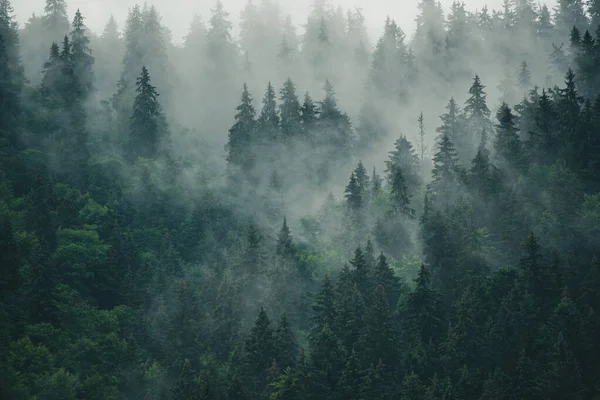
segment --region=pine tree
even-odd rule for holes
[[[565,79],[566,88],[560,89],[557,103],[558,129],[560,136],[560,140],[566,145],[562,146],[563,151],[562,154],[569,165],[574,167],[579,165],[581,153],[579,145],[581,138],[578,136],[581,134],[580,125],[580,119],[581,107],[583,100],[576,89],[575,75],[571,69],[568,69]]]
[[[301,109],[301,120],[303,129],[306,135],[311,135],[316,126],[318,118],[319,112],[317,105],[313,101],[308,92],[306,92],[304,96],[304,100]]]
[[[447,112],[440,116],[440,118],[442,121],[442,126],[438,127],[436,130],[441,137],[445,135],[449,137],[451,140],[455,140],[457,138],[462,134],[461,130],[464,129],[461,122],[460,110],[454,98],[451,98],[446,108]]]
[[[314,314],[312,320],[314,327],[310,334],[311,340],[315,339],[315,335],[319,334],[326,324],[327,325],[332,326],[336,318],[335,303],[335,293],[333,285],[328,275],[326,275],[321,286],[321,290],[317,293],[313,307]]]
[[[9,298],[19,286],[20,276],[19,278],[21,259],[18,247],[13,233],[13,229],[9,214],[4,214],[0,223],[0,262],[2,274],[2,279],[0,282],[0,303],[11,299]]]
[[[422,264],[418,272],[418,275],[415,281],[416,286],[414,290],[406,295],[402,300],[400,305],[400,309],[406,321],[405,332],[409,339],[419,341],[424,344],[431,343],[429,342],[438,343],[443,334],[444,322],[439,295],[431,286],[429,269]]]
[[[287,318],[285,312],[281,317],[276,328],[274,335],[274,353],[278,365],[285,370],[289,367],[295,367],[298,354],[298,345]]]
[[[585,14],[583,0],[559,0],[555,9],[554,8],[555,13],[554,18],[556,27],[559,37],[566,37],[573,27],[580,29],[582,29],[588,26],[587,18]]]
[[[251,380],[251,391],[259,391],[263,389],[269,367],[272,365],[275,355],[273,331],[270,326],[271,322],[262,306],[259,313],[244,344],[244,350],[245,356],[244,361],[247,369],[247,373]]]
[[[371,183],[371,190],[370,197],[374,199],[378,196],[382,189],[382,185],[383,179],[377,173],[376,169],[374,166],[370,181]]]
[[[529,70],[528,65],[526,61],[523,61],[520,66],[518,78],[518,84],[520,88],[524,91],[529,89],[531,87],[532,83],[531,77],[531,73]]]
[[[459,184],[459,177],[460,175],[458,154],[452,142],[448,136],[444,134],[438,144],[438,150],[433,158],[434,166],[432,172],[432,182],[427,186],[432,200],[436,200],[444,201],[447,205],[455,195]]]
[[[393,327],[393,322],[392,315],[385,290],[384,286],[380,285],[376,287],[373,297],[373,301],[365,316],[365,329],[363,338],[365,357],[365,361],[374,363],[382,360],[386,366],[392,366],[396,359],[396,348],[397,344],[396,337]]]
[[[263,106],[257,121],[257,128],[258,132],[265,142],[266,143],[274,143],[279,140],[279,117],[277,111],[276,97],[275,92],[270,82],[269,82],[264,96],[262,102]]]
[[[494,180],[494,171],[495,167],[490,162],[489,150],[487,148],[487,132],[483,129],[481,136],[481,141],[475,158],[471,161],[470,178],[470,182],[477,192],[479,192],[484,198],[488,198],[493,194],[495,189]]]
[[[82,99],[86,99],[93,89],[94,77],[92,68],[94,63],[94,59],[91,54],[89,46],[89,39],[86,34],[87,27],[84,24],[84,18],[78,9],[73,21],[70,35],[71,39],[71,58],[73,65],[75,77],[78,81],[78,85],[81,90]]]
[[[362,189],[359,184],[356,175],[355,171],[353,171],[350,177],[349,182],[345,189],[344,194],[348,206],[350,210],[358,211],[362,209],[364,205]]]
[[[13,9],[9,0],[0,0],[0,130],[9,133],[9,138],[13,144],[16,143],[16,134],[21,123],[21,91],[24,85],[24,75],[23,68],[20,61],[18,28],[13,16]]]
[[[392,182],[394,172],[396,167],[400,167],[405,179],[408,193],[412,195],[418,188],[421,182],[419,174],[419,158],[415,153],[412,145],[403,134],[394,142],[394,150],[389,153],[389,160],[385,161],[388,184]]]
[[[244,84],[241,100],[241,104],[236,109],[235,122],[229,131],[228,142],[226,148],[228,152],[227,160],[230,164],[240,168],[243,171],[249,171],[254,165],[254,157],[253,152],[254,136],[256,127],[255,114],[255,110],[252,104],[252,98],[249,93],[247,85]]]
[[[522,145],[518,135],[518,129],[515,122],[515,118],[509,106],[505,103],[503,103],[497,114],[498,121],[496,138],[494,144],[496,155],[502,163],[517,167],[521,166],[522,158]]]
[[[419,134],[419,150],[421,157],[421,163],[424,163],[425,155],[426,149],[427,151],[427,147],[425,143],[425,135],[426,137],[425,129],[423,112],[421,112],[418,118]]]
[[[290,78],[285,81],[284,85],[280,91],[280,104],[281,128],[284,137],[291,137],[300,134],[302,117],[301,108],[298,98],[296,94],[296,89],[294,84]]]
[[[142,67],[142,72],[136,83],[136,89],[137,95],[135,98],[131,120],[130,139],[128,149],[129,156],[135,158],[139,157],[150,158],[155,158],[159,153],[160,147],[167,139],[168,132],[165,119],[162,112],[162,108],[158,100],[159,95],[155,87],[151,85],[150,75],[146,67]]]
[[[392,174],[392,178],[390,184],[390,189],[392,208],[392,212],[399,213],[410,217],[414,216],[414,210],[410,206],[410,197],[408,193],[408,190],[403,172],[400,166],[395,166]]]
[[[57,40],[65,35],[69,30],[69,21],[68,19],[65,0],[46,0],[46,3],[42,20],[48,35],[52,40]]]
[[[288,227],[286,218],[284,216],[283,224],[281,229],[279,233],[276,248],[276,254],[279,256],[289,260],[294,260],[296,253],[296,248],[292,240],[291,232]]]
[[[458,148],[465,149],[472,138],[471,136],[479,132],[483,129],[490,128],[491,123],[489,122],[490,111],[487,105],[485,87],[481,82],[479,76],[476,75],[469,90],[469,97],[465,103],[464,112],[467,124],[471,129],[470,136],[465,132],[460,136],[455,139],[453,137],[451,140],[455,141]]]
[[[401,294],[403,285],[402,280],[396,276],[393,270],[382,252],[378,258],[377,263],[373,271],[372,276],[373,285],[376,287],[380,285],[384,288],[387,298],[388,303],[391,307],[395,307],[397,304]]]

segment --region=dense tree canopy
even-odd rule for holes
[[[223,400],[394,399],[597,399],[600,367],[600,139],[600,3],[560,0],[552,10],[529,0],[505,1],[500,10],[469,11],[468,4],[455,2],[446,15],[437,1],[420,0],[414,36],[388,17],[372,49],[363,13],[315,1],[302,31],[274,1],[249,2],[241,16],[238,38],[225,6],[218,1],[207,18],[195,16],[183,44],[176,43],[153,5],[133,5],[122,28],[112,16],[101,35],[89,30],[79,9],[69,18],[66,0],[51,0],[22,27],[16,25],[10,0],[0,2],[0,399],[208,399]]]

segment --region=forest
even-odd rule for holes
[[[86,16],[62,0],[45,0],[25,24],[18,24],[10,0],[0,0],[0,399],[22,400],[199,400],[465,400],[600,400],[600,0],[558,0],[554,8],[528,0],[505,0],[501,9],[471,9],[456,0],[446,12],[436,0],[419,0],[415,32],[406,32],[390,17],[382,16],[383,34],[370,39],[362,11],[315,0],[307,21],[293,21],[274,0],[249,0],[235,28],[225,5],[217,0],[209,16],[195,16],[182,43],[173,38],[157,7],[145,2],[130,9],[123,27],[112,17],[102,33],[87,29]]]

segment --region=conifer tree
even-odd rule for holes
[[[385,160],[386,167],[386,171],[388,183],[391,183],[394,177],[393,175],[396,167],[400,167],[404,176],[406,182],[408,193],[411,194],[417,189],[420,184],[419,169],[419,158],[415,153],[412,145],[403,134],[394,142],[394,150],[389,153],[389,160]]]
[[[20,281],[19,270],[20,270],[21,258],[17,244],[14,236],[12,224],[8,215],[3,215],[0,224],[0,262],[2,274],[2,279],[0,283],[0,305],[4,302],[8,303],[10,297],[19,286]]]
[[[365,361],[370,362],[375,362],[381,360],[388,366],[392,366],[396,358],[396,336],[393,327],[392,316],[386,292],[383,286],[379,285],[375,289],[373,297],[373,301],[366,314],[365,329],[363,339],[365,351]]]
[[[73,65],[74,73],[81,91],[82,99],[86,99],[89,95],[93,88],[94,78],[92,68],[94,63],[94,59],[91,54],[91,50],[89,47],[89,40],[84,23],[84,18],[78,9],[73,21],[70,35],[71,39],[71,58]]]
[[[251,391],[259,391],[263,389],[269,367],[272,365],[275,354],[273,331],[270,321],[265,310],[261,307],[260,311],[256,319],[244,344],[244,350],[245,356],[244,360],[247,370],[248,375],[252,378],[251,383]]]
[[[433,200],[445,201],[447,205],[454,196],[460,183],[459,178],[460,175],[458,154],[452,142],[448,136],[444,134],[438,144],[438,150],[433,158],[434,166],[432,172],[432,181],[428,186],[428,190]]]
[[[447,112],[441,115],[440,118],[442,121],[442,125],[435,130],[440,134],[440,137],[444,135],[448,136],[452,140],[454,140],[462,134],[461,131],[464,127],[461,122],[460,110],[454,98],[451,98],[446,108]]]
[[[130,138],[128,152],[129,156],[134,158],[136,157],[153,158],[157,156],[161,146],[167,138],[168,133],[164,116],[162,112],[162,108],[158,100],[159,95],[154,86],[152,86],[150,75],[146,67],[142,67],[142,72],[136,83],[136,90],[137,94],[134,102],[131,123]]]
[[[284,137],[291,137],[299,134],[302,127],[301,123],[302,119],[301,108],[298,98],[296,94],[296,89],[294,84],[290,78],[285,81],[284,85],[280,91],[280,107],[281,129]]]
[[[13,9],[9,0],[1,0],[0,3],[0,113],[0,131],[2,131],[10,133],[9,138],[13,143],[17,140],[15,134],[18,129],[21,122],[19,118],[22,110],[20,94],[24,84],[24,75],[23,68],[20,62],[18,28],[13,16]]]
[[[471,162],[470,177],[470,183],[480,194],[486,198],[493,194],[495,188],[494,185],[494,175],[493,171],[495,167],[490,162],[489,150],[487,148],[487,132],[483,129],[481,136],[481,141],[475,157]]]
[[[295,366],[298,355],[298,345],[287,318],[285,312],[281,317],[274,333],[274,348],[275,358],[279,366],[285,370],[286,368]]]
[[[296,248],[293,242],[290,230],[287,224],[286,218],[284,216],[283,224],[281,229],[279,233],[276,248],[276,254],[284,259],[293,260],[296,255]]]
[[[314,327],[310,334],[313,341],[315,335],[319,334],[325,325],[333,326],[336,318],[335,303],[335,293],[333,285],[328,275],[326,275],[322,284],[319,292],[317,293],[313,307],[314,314],[312,320]]]
[[[490,111],[487,105],[486,94],[484,90],[485,86],[481,82],[480,77],[476,75],[469,90],[469,97],[465,103],[464,112],[467,125],[471,130],[468,134],[465,132],[457,137],[451,139],[457,146],[461,151],[467,148],[468,144],[472,139],[476,135],[483,129],[489,129],[491,124],[489,120]]]
[[[503,103],[497,114],[498,121],[496,138],[494,144],[496,155],[502,163],[508,163],[513,166],[519,166],[522,160],[522,145],[518,135],[518,129],[515,122],[515,118],[509,106],[505,103]]]
[[[317,105],[313,101],[308,92],[306,92],[304,96],[304,100],[301,109],[301,120],[303,129],[306,135],[311,135],[316,126],[318,118],[319,112]]]
[[[421,163],[424,163],[425,155],[425,153],[427,149],[427,147],[425,143],[425,135],[426,137],[425,129],[423,112],[421,112],[417,120],[419,128],[419,151],[421,158]]]
[[[518,78],[518,82],[519,86],[523,91],[527,90],[531,87],[532,83],[531,78],[531,74],[529,70],[528,65],[526,61],[523,61],[520,66]]]
[[[244,171],[249,171],[254,165],[253,145],[256,127],[255,114],[255,110],[252,104],[252,98],[249,93],[247,85],[245,83],[241,97],[241,103],[236,109],[235,122],[229,131],[228,142],[226,148],[228,152],[227,161],[232,165],[234,165]]]
[[[392,178],[390,182],[390,190],[392,206],[392,211],[395,213],[400,213],[407,216],[413,216],[414,210],[410,206],[410,198],[403,171],[400,166],[395,166],[392,174]]]
[[[380,285],[384,288],[388,303],[391,307],[395,307],[398,303],[402,289],[402,280],[396,276],[392,268],[389,264],[385,256],[382,251],[377,259],[377,263],[372,274],[373,285],[376,287]]]
[[[418,271],[418,275],[415,281],[416,285],[415,289],[404,297],[400,306],[403,313],[406,319],[405,334],[409,339],[419,341],[424,344],[426,344],[433,340],[433,343],[439,342],[444,323],[439,295],[431,286],[429,269],[423,263]]]
[[[69,32],[69,21],[68,19],[65,0],[46,0],[46,4],[44,10],[44,14],[42,19],[47,33],[52,40],[57,40]]]
[[[373,199],[377,197],[381,191],[382,190],[382,186],[383,178],[381,178],[377,172],[375,167],[373,167],[373,170],[370,181],[371,183],[371,191],[370,195]]]
[[[279,138],[279,116],[277,112],[276,95],[271,83],[269,82],[264,96],[262,102],[263,106],[257,121],[257,130],[263,140],[267,143],[275,143]]]

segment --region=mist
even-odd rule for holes
[[[529,0],[460,3],[423,0],[415,4],[275,1],[130,1],[0,0],[0,317],[6,322],[0,330],[0,397],[10,399],[443,399],[594,399],[598,394],[600,304],[597,293],[600,283],[600,2],[572,0],[537,4]]]

